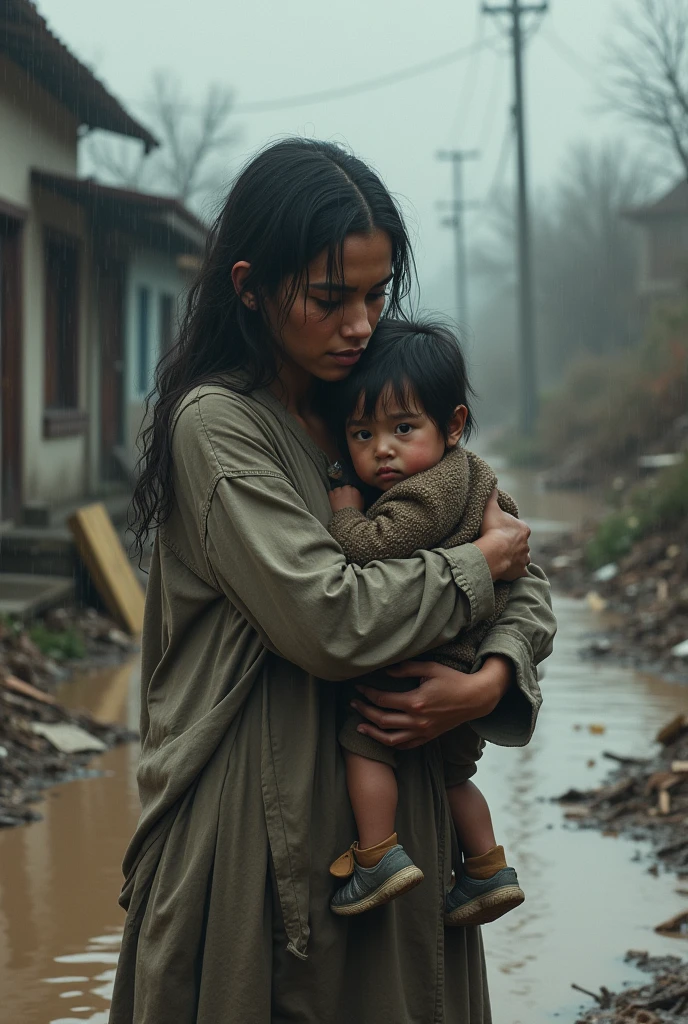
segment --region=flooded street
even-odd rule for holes
[[[555,1020],[572,1022],[581,999],[569,988],[572,981],[591,989],[618,985],[635,972],[621,961],[627,948],[682,953],[680,944],[654,934],[654,925],[682,908],[673,876],[650,876],[639,844],[569,827],[552,798],[571,786],[585,788],[598,783],[611,767],[601,752],[644,755],[657,728],[686,705],[687,690],[622,668],[579,661],[578,638],[596,627],[593,614],[582,604],[559,596],[556,602],[561,627],[544,683],[545,702],[534,741],[524,749],[488,748],[477,778],[491,803],[497,833],[519,875],[528,899],[524,907],[484,929],[495,1024],[534,1024]],[[45,820],[31,826],[0,832],[0,1024],[105,1024],[123,915],[117,907],[121,857],[136,822],[135,746],[118,748],[91,763],[102,774],[52,789],[40,808]],[[60,696],[74,706],[88,706],[97,716],[136,724],[136,664],[66,686]],[[579,519],[591,507],[583,496],[538,494],[526,474],[501,481],[515,495],[536,533]],[[604,734],[589,732],[591,724],[605,726]]]
[[[75,1021],[105,1024],[123,916],[116,903],[121,881],[122,854],[138,817],[138,801],[135,778],[138,747],[134,744],[117,747],[91,762],[90,769],[101,774],[52,788],[38,808],[44,819],[31,826],[0,832],[0,1024],[43,1024]],[[137,725],[137,663],[132,663],[64,686],[59,696],[73,707],[88,706],[98,717]]]

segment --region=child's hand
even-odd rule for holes
[[[363,496],[359,490],[352,486],[347,485],[338,487],[329,492],[329,498],[331,507],[334,513],[345,508],[349,508],[353,507],[359,511],[363,512],[364,508],[364,503]]]

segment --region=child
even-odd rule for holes
[[[417,549],[454,546],[477,540],[486,503],[497,482],[493,472],[481,459],[459,446],[459,440],[470,433],[471,421],[467,401],[471,391],[460,346],[449,330],[438,325],[382,320],[358,366],[339,387],[334,407],[339,426],[345,425],[347,450],[355,473],[374,501],[365,513],[362,491],[350,486],[336,486],[329,495],[334,515],[329,529],[350,562],[361,565],[379,558],[410,557]],[[356,731],[363,718],[350,710],[339,736],[345,755],[348,788],[358,831],[358,842],[331,866],[332,875],[350,880],[334,894],[331,909],[339,915],[358,914],[393,899],[422,882],[423,875],[398,842],[394,826],[398,797],[393,750]],[[524,901],[514,869],[507,866],[502,846],[497,846],[486,800],[470,780],[485,744],[467,724],[440,737],[448,801],[464,857],[464,873],[446,898],[445,924],[463,926],[491,922]],[[510,585],[499,580],[495,585],[495,617],[462,631],[455,639],[423,657],[470,673],[481,641],[506,605]],[[378,689],[403,689],[387,675],[370,683]],[[508,495],[499,494],[500,507],[516,516],[517,508]]]

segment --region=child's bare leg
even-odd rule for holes
[[[345,750],[346,775],[349,795],[357,825],[359,847],[363,850],[376,846],[390,837],[395,831],[395,822],[398,799],[398,788],[394,771],[391,766]]]
[[[469,780],[447,788],[447,795],[456,832],[465,857],[478,857],[494,849],[497,845],[488,804],[478,787]]]

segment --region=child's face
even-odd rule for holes
[[[363,482],[385,492],[398,482],[436,465],[442,458],[448,448],[456,446],[465,426],[467,411],[466,406],[458,406],[450,424],[446,441],[441,431],[411,395],[410,409],[403,410],[394,396],[382,394],[373,417],[364,417],[362,400],[347,423],[347,443],[356,473]]]

